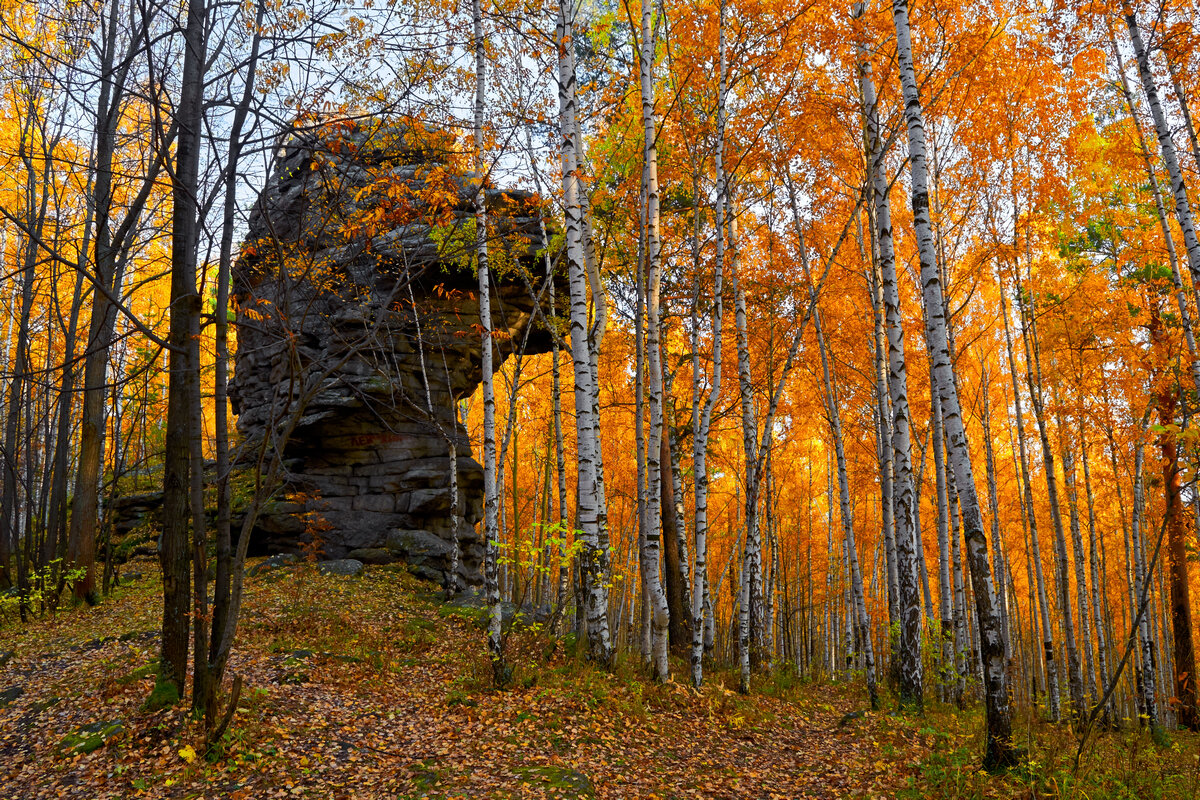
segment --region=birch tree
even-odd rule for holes
[[[890,213],[889,184],[883,167],[884,149],[878,118],[877,100],[870,65],[865,59],[860,62],[860,87],[866,112],[871,188],[876,229],[875,233],[886,322],[888,357],[888,384],[891,413],[890,425],[891,441],[882,444],[891,454],[893,478],[892,494],[894,512],[897,588],[897,609],[900,625],[897,671],[901,706],[923,708],[923,679],[921,659],[921,607],[914,549],[920,544],[919,532],[913,529],[915,497],[913,484],[910,421],[904,337]],[[856,13],[862,14],[861,4]]]
[[[947,450],[959,493],[981,645],[980,656],[983,664],[987,718],[987,740],[984,764],[989,769],[1003,769],[1015,760],[1011,738],[1011,722],[1002,633],[971,461],[948,349],[944,301],[930,222],[924,119],[914,66],[907,0],[893,0],[893,12],[897,41],[897,58],[903,91],[908,134],[912,205],[920,259],[922,285],[926,309],[926,336],[935,355],[931,368],[935,375],[947,433]]]
[[[663,526],[662,458],[664,435],[662,346],[660,332],[661,245],[659,232],[660,214],[655,116],[654,52],[657,41],[653,2],[644,0],[641,26],[640,79],[643,132],[643,152],[646,190],[645,229],[646,296],[647,322],[646,338],[649,386],[650,436],[647,449],[646,525],[643,534],[642,566],[646,591],[645,601],[650,610],[652,638],[651,648],[653,674],[657,681],[669,680],[668,647],[668,607],[660,576],[661,545]]]
[[[1172,387],[1160,387],[1158,393],[1164,474],[1163,478],[1166,504],[1169,567],[1171,571],[1171,594],[1176,694],[1180,702],[1180,722],[1193,731],[1200,726],[1195,685],[1195,659],[1190,611],[1189,584],[1179,493],[1177,446],[1168,426],[1173,425],[1175,400]],[[1176,305],[1191,363],[1191,378],[1196,391],[1200,394],[1200,364],[1189,306],[1180,273],[1174,237],[1167,220],[1159,185],[1148,152],[1120,53],[1114,44],[1123,96],[1136,130],[1140,153],[1152,194],[1170,266]],[[1175,202],[1175,216],[1184,237],[1194,290],[1196,286],[1196,250],[1188,244],[1188,225],[1192,225],[1191,212],[1173,144],[1169,134],[1165,142],[1160,134],[1159,139],[1164,161],[1167,165]],[[1162,111],[1134,17],[1130,12],[1126,19],[1134,42],[1144,90],[1150,104],[1156,127],[1160,131]],[[1162,348],[1164,335],[1154,311],[1151,335],[1156,348]],[[1182,99],[1178,79],[1174,79],[1176,91]],[[1192,244],[1196,238],[1194,225],[1191,230]]]
[[[1194,286],[1200,286],[1200,245],[1184,179],[1169,125],[1158,92],[1147,51],[1132,7],[1127,2],[1123,4],[1123,12],[1138,66],[1139,75],[1153,121],[1163,161],[1168,173],[1170,184],[1170,192],[1175,204],[1175,217],[1180,229]]]
[[[488,612],[487,641],[492,668],[494,684],[499,687],[506,685],[508,678],[503,652],[498,571],[498,541],[499,537],[494,374],[494,345],[490,303],[491,286],[488,257],[488,219],[485,201],[484,124],[486,93],[486,43],[483,30],[482,0],[472,0],[472,44],[475,62],[475,91],[473,111],[473,142],[477,187],[474,194],[475,250],[478,275],[483,412],[484,533],[485,551],[485,589]]]
[[[700,358],[699,280],[694,291],[691,326],[693,460],[694,472],[694,525],[695,559],[692,594],[692,637],[690,653],[691,680],[694,687],[699,688],[703,680],[703,656],[705,647],[706,611],[705,599],[708,595],[707,552],[709,478],[707,464],[708,441],[713,412],[721,392],[725,254],[724,227],[726,184],[724,165],[727,77],[725,1],[719,0],[717,8],[718,20],[718,93],[716,114],[715,173],[716,186],[714,243],[715,249],[712,320],[712,374],[707,398],[702,399],[702,376]],[[698,208],[695,214],[693,236],[698,255],[701,219]],[[699,178],[693,183],[698,191]]]
[[[608,624],[607,543],[602,475],[595,366],[596,337],[590,334],[588,300],[589,274],[583,192],[580,170],[580,149],[582,145],[576,121],[577,112],[574,28],[575,8],[573,0],[559,0],[557,29],[560,154],[562,173],[565,241],[570,293],[570,335],[575,384],[574,391],[578,461],[578,535],[581,541],[580,564],[589,653],[599,663],[610,664],[613,653]],[[598,285],[592,285],[592,298],[599,310],[605,301]]]
[[[1004,328],[1010,375],[1013,391],[1013,403],[1020,461],[1020,469],[1030,542],[1030,557],[1036,582],[1038,609],[1042,622],[1041,627],[1043,645],[1042,649],[1046,675],[1048,713],[1052,721],[1058,721],[1060,715],[1058,674],[1052,627],[1049,623],[1049,607],[1044,577],[1036,517],[1034,513],[1032,487],[1024,426],[1024,419],[1016,365],[1003,284],[1001,281],[1001,315]]]
[[[731,260],[735,311],[738,375],[744,457],[746,468],[746,492],[743,505],[743,522],[746,529],[745,544],[742,553],[742,569],[739,579],[739,605],[737,627],[738,655],[740,670],[739,690],[743,693],[749,693],[752,664],[753,633],[752,626],[761,597],[761,540],[758,516],[760,476],[759,468],[758,423],[753,396],[753,385],[751,376],[746,296],[738,271],[735,222],[731,218],[729,243],[732,254]]]

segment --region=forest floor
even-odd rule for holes
[[[215,749],[203,753],[199,726],[183,707],[151,712],[142,707],[153,686],[161,600],[155,560],[132,565],[145,576],[115,590],[103,604],[0,628],[0,799],[145,797],[154,798],[646,798],[1196,797],[1200,779],[1197,739],[1175,734],[1171,746],[1158,750],[1140,733],[1104,734],[1087,751],[1078,774],[1070,769],[1075,743],[1066,729],[1038,724],[1021,730],[1031,756],[1027,766],[997,779],[979,771],[982,720],[978,713],[932,707],[921,717],[862,712],[867,704],[861,686],[804,684],[783,673],[759,680],[749,698],[730,690],[734,676],[716,672],[700,693],[687,688],[682,661],[675,682],[656,686],[639,666],[621,662],[612,673],[596,670],[536,627],[512,633],[507,648],[515,669],[512,689],[492,691],[478,609],[441,603],[433,589],[397,569],[376,566],[357,578],[321,576],[307,563],[248,577],[243,622],[231,668],[245,683],[231,729]]]

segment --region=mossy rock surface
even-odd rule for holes
[[[121,719],[111,721],[99,721],[85,725],[66,735],[60,742],[58,746],[60,752],[70,755],[91,753],[119,737],[125,732],[125,725]]]
[[[117,679],[118,685],[128,685],[136,683],[148,677],[156,677],[160,670],[158,662],[152,662],[136,669],[124,675]]]
[[[55,696],[50,696],[44,700],[35,702],[30,707],[32,712],[36,713],[40,713],[49,709],[57,705],[61,702],[62,698]]]
[[[280,553],[271,556],[256,564],[247,568],[245,572],[246,577],[254,577],[266,572],[298,563],[300,559],[295,553]]]
[[[385,548],[363,548],[351,550],[348,554],[346,558],[363,562],[364,564],[381,565],[389,564],[395,560],[392,552]]]
[[[143,704],[142,709],[146,711],[156,711],[176,705],[180,702],[181,698],[178,687],[172,682],[164,679],[158,674],[154,688]]]
[[[320,562],[317,565],[318,572],[324,576],[354,577],[360,575],[363,571],[363,562],[353,559],[346,558]]]
[[[594,785],[588,776],[576,770],[552,765],[529,767],[518,770],[517,774],[525,784],[547,788],[551,797],[591,799],[596,797]]]

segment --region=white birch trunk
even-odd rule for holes
[[[913,506],[914,531],[922,531],[920,497],[923,490],[923,476],[926,465],[929,437],[929,432],[927,428],[925,436],[919,446],[919,460],[914,478],[914,496],[919,499]],[[929,582],[929,577],[923,541],[916,548],[917,560],[926,620],[934,619],[934,613]]]
[[[939,559],[939,612],[940,680],[939,691],[943,699],[948,699],[953,680],[954,658],[954,615],[953,574],[951,563],[949,494],[947,484],[944,451],[944,428],[934,377],[931,372],[931,396],[930,433],[934,456],[935,488],[938,516],[937,520]]]
[[[926,334],[935,356],[931,368],[935,374],[947,435],[947,450],[959,493],[980,637],[980,655],[983,662],[987,716],[987,742],[984,764],[986,768],[1002,768],[1012,763],[1011,721],[1003,643],[996,600],[966,434],[949,356],[942,288],[934,255],[929,216],[929,202],[923,115],[914,66],[907,0],[893,0],[893,15],[897,36],[897,58],[903,91],[908,132],[913,211],[921,264],[921,278],[926,304]],[[919,621],[919,608],[914,605]]]
[[[567,543],[570,525],[568,513],[564,441],[562,421],[560,349],[558,331],[553,334],[552,359],[553,420],[555,444],[555,459],[557,483],[558,537],[560,537],[558,575],[555,601],[558,612],[553,619],[557,622],[564,612],[566,601],[570,571],[567,556]],[[555,306],[555,298],[553,288],[553,277],[548,275],[548,279],[551,283],[550,297],[551,306]]]
[[[959,510],[960,506],[953,474],[947,474],[947,491],[950,520],[951,570],[953,590],[953,669],[951,689],[951,697],[956,706],[962,708],[965,701],[965,677],[967,670],[965,658],[968,648],[969,636],[965,611],[965,591],[963,579],[963,566],[961,550],[962,535]]]
[[[982,391],[983,409],[982,421],[985,449],[988,496],[992,540],[995,544],[995,570],[998,599],[1005,642],[1005,651],[1006,661],[1011,659],[1011,632],[1006,592],[1008,567],[1001,540],[999,517],[999,507],[993,442],[991,428],[991,416],[989,395],[990,371],[984,369],[982,377],[983,387]]]
[[[848,562],[855,637],[861,645],[870,703],[873,710],[878,708],[874,652],[871,637],[870,620],[866,608],[861,574],[857,553],[851,508],[850,491],[836,388],[829,362],[828,346],[824,338],[819,310],[814,311],[814,324],[821,359],[825,391],[825,404],[834,441],[837,464],[840,510],[842,522],[845,552]]]
[[[1016,296],[1022,319],[1022,333],[1026,355],[1026,378],[1032,407],[1039,432],[1048,499],[1054,531],[1054,548],[1058,602],[1063,628],[1063,637],[1067,656],[1068,684],[1073,713],[1078,719],[1086,716],[1083,692],[1083,684],[1071,606],[1067,551],[1053,450],[1050,443],[1042,393],[1042,378],[1040,364],[1040,346],[1036,328],[1035,309],[1026,305],[1032,301],[1022,300],[1024,294],[1018,281]]]
[[[890,212],[889,185],[884,168],[884,149],[878,118],[876,94],[869,62],[860,55],[860,87],[866,112],[876,238],[888,347],[888,388],[891,405],[890,442],[884,442],[883,451],[891,450],[892,492],[897,600],[895,605],[900,628],[894,669],[898,677],[901,706],[923,707],[923,679],[921,659],[921,608],[914,549],[920,543],[920,533],[913,528],[915,498],[912,475],[911,436],[904,338]]]
[[[1196,168],[1200,170],[1200,139],[1198,139],[1189,104],[1175,64],[1165,48],[1160,48],[1172,85],[1183,120],[1183,126],[1187,134]]]
[[[650,436],[647,449],[647,482],[646,493],[647,515],[642,563],[646,578],[646,601],[650,609],[652,637],[651,650],[653,674],[657,681],[669,681],[668,646],[668,606],[660,575],[662,524],[662,440],[664,433],[663,396],[663,372],[660,327],[661,248],[659,228],[660,207],[657,161],[657,133],[655,127],[653,62],[657,36],[654,30],[653,4],[645,0],[642,13],[641,91],[646,183],[646,335],[650,414]]]
[[[715,163],[716,198],[715,203],[715,256],[712,323],[712,378],[708,396],[701,411],[701,380],[698,309],[694,307],[692,325],[692,343],[693,396],[692,409],[693,439],[695,568],[692,598],[693,604],[692,639],[690,657],[692,686],[699,688],[703,681],[702,661],[704,650],[711,647],[713,626],[709,604],[707,564],[708,492],[707,449],[713,411],[720,395],[723,329],[724,231],[725,196],[727,192],[723,160],[726,117],[727,66],[726,57],[724,0],[718,2],[718,45],[719,79]],[[699,238],[699,191],[695,194],[697,206],[695,235],[698,248]]]
[[[1135,15],[1127,1],[1124,5],[1124,15],[1137,61],[1142,84],[1152,116],[1164,163],[1169,174],[1171,193],[1175,202],[1175,215],[1181,231],[1194,287],[1200,287],[1200,240],[1197,235],[1187,193],[1170,128],[1159,98],[1149,59],[1149,55],[1143,43]]]
[[[1200,393],[1200,362],[1188,300],[1180,272],[1177,250],[1163,201],[1162,194],[1138,117],[1135,102],[1126,77],[1124,63],[1114,40],[1113,47],[1117,60],[1122,92],[1137,134],[1139,149],[1152,194],[1172,274],[1172,282],[1179,314],[1180,325],[1183,330],[1191,362],[1191,373],[1194,386]]]
[[[645,383],[646,327],[645,323],[646,297],[645,279],[647,251],[647,220],[648,164],[644,158],[639,192],[639,222],[635,296],[634,328],[635,338],[634,401],[636,480],[637,492],[637,542],[641,607],[641,626],[639,640],[640,655],[644,664],[649,666],[651,662],[652,639],[649,576],[651,570],[647,560],[648,494],[646,471]]]
[[[483,121],[486,86],[486,58],[482,19],[482,0],[473,0],[472,7],[475,72],[474,129],[475,168],[478,185],[474,198],[475,212],[475,237],[479,292],[482,386],[484,411],[483,428],[484,443],[483,452],[484,491],[485,590],[488,612],[488,649],[492,664],[494,681],[498,687],[507,683],[507,672],[504,662],[501,624],[502,620],[497,569],[499,524],[496,467],[495,401],[493,375],[493,336],[490,306],[490,284],[484,180],[485,174],[483,155],[484,144]],[[451,458],[455,461],[455,450],[451,444]]]
[[[570,292],[570,310],[571,349],[574,371],[578,469],[578,520],[581,545],[580,559],[589,653],[594,660],[607,665],[613,659],[608,624],[607,550],[602,544],[602,530],[605,526],[598,425],[595,399],[597,392],[593,362],[593,337],[589,335],[588,272],[578,154],[580,144],[576,124],[576,79],[573,36],[574,4],[568,0],[561,0],[558,10],[558,39],[559,99],[565,240]],[[605,301],[602,295],[593,296],[599,309]]]
[[[758,527],[758,478],[757,421],[753,401],[745,294],[738,279],[736,257],[734,257],[734,274],[735,318],[737,338],[738,371],[742,418],[744,455],[747,473],[744,509],[744,520],[746,527],[746,538],[740,582],[740,603],[738,621],[738,654],[740,673],[739,690],[748,694],[750,687],[752,635],[751,627],[752,607],[754,601],[754,586],[760,567],[760,557]],[[734,238],[730,236],[730,248],[734,247]]]
[[[1008,323],[1008,313],[1002,284],[1000,290],[1002,320],[1004,325],[1008,359],[1013,389],[1013,402],[1015,411],[1024,499],[1030,538],[1030,557],[1033,562],[1042,635],[1044,668],[1046,673],[1046,685],[1048,712],[1051,721],[1057,722],[1061,715],[1057,667],[1052,627],[1050,623],[1049,610],[1036,518],[1033,503],[1030,472],[1024,428],[1024,420],[1011,334]]]
[[[1132,556],[1132,598],[1142,599],[1146,581],[1152,579],[1146,573],[1146,567],[1143,554],[1144,500],[1143,469],[1145,443],[1144,436],[1139,436],[1135,452],[1133,513],[1130,529]],[[1148,726],[1152,732],[1159,728],[1159,720],[1157,698],[1157,676],[1154,651],[1154,633],[1149,613],[1143,613],[1138,621],[1141,664],[1139,687],[1141,695],[1142,712],[1146,717]]]
[[[884,303],[877,265],[871,271],[869,285],[875,320],[874,350],[876,373],[875,387],[876,403],[876,448],[880,474],[881,522],[886,568],[886,597],[889,625],[899,625],[898,594],[895,545],[894,502],[894,463],[891,441],[891,406],[889,398],[887,345],[884,324]],[[899,636],[890,638],[892,665],[901,663],[897,652]]]

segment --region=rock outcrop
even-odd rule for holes
[[[249,218],[249,234],[233,273],[237,316],[237,356],[230,392],[247,455],[296,420],[285,445],[286,489],[259,522],[266,551],[288,551],[317,535],[328,558],[342,558],[357,550],[406,558],[418,573],[435,580],[445,576],[451,550],[450,443],[456,444],[459,492],[461,576],[469,586],[480,582],[483,543],[473,527],[482,516],[482,469],[472,456],[456,402],[472,395],[482,377],[472,199],[478,185],[449,136],[420,126],[373,122],[335,123],[288,137],[279,148],[271,176]],[[555,292],[562,306],[566,289],[547,280],[539,205],[529,193],[484,189],[489,215],[495,365],[521,346],[527,354],[550,350],[551,334],[544,322]]]

